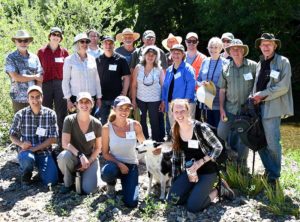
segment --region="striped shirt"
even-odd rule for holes
[[[232,60],[227,67],[226,65],[223,69],[222,75],[219,79],[218,86],[222,89],[226,89],[225,107],[226,111],[235,115],[241,110],[241,105],[243,105],[251,93],[253,88],[256,71],[257,63],[253,61],[248,59],[244,59],[243,64],[238,68]]]
[[[52,110],[46,107],[42,106],[40,111],[36,116],[33,112],[30,106],[29,106],[17,112],[14,117],[12,125],[10,129],[10,135],[15,136],[21,140],[19,141],[30,141],[33,147],[34,147],[42,143],[49,138],[58,138],[58,130],[56,113]],[[44,132],[44,135],[41,134],[37,135],[37,128],[42,128]]]

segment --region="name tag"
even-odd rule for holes
[[[85,136],[87,142],[88,142],[96,138],[95,135],[95,133],[93,132],[88,132],[90,133],[86,133]]]
[[[245,80],[248,81],[253,79],[252,73],[248,73],[243,75]]]
[[[55,62],[58,63],[63,63],[64,62],[64,58],[62,57],[57,57],[56,59],[55,57]]]
[[[271,70],[270,77],[277,79],[278,79],[280,72],[275,70]]]
[[[36,135],[41,136],[46,136],[46,134],[47,130],[43,128],[39,127],[38,127],[36,131]]]
[[[197,149],[199,148],[198,143],[199,145],[199,141],[197,140],[188,140],[188,148]]]
[[[135,131],[129,131],[131,132],[126,132],[126,139],[136,139],[136,135]]]
[[[112,71],[116,71],[117,69],[117,65],[109,65],[109,70]]]
[[[176,79],[180,77],[181,77],[181,73],[179,72],[175,74],[174,77]]]

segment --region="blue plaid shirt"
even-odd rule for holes
[[[8,55],[6,58],[5,65],[5,69],[6,73],[16,72],[20,75],[24,75],[25,74],[29,75],[42,74],[42,67],[40,62],[38,56],[29,52],[27,56],[22,56],[18,50],[16,50]],[[27,91],[28,87],[35,84],[35,81],[23,82],[17,82],[11,79],[11,82],[10,95],[13,101],[23,103],[27,103]]]
[[[49,138],[58,138],[58,130],[56,113],[52,110],[46,107],[41,106],[40,112],[36,116],[33,112],[30,106],[29,106],[17,112],[14,117],[12,125],[10,129],[10,135],[15,136],[22,141],[30,141],[34,147],[42,143]],[[36,134],[38,126],[39,127],[45,130],[45,134],[42,136]]]

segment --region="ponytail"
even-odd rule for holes
[[[116,120],[116,114],[114,110],[112,109],[108,118],[108,122],[112,122]]]

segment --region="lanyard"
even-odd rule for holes
[[[220,57],[218,57],[218,59],[214,67],[211,79],[209,80],[212,81],[213,81],[213,79],[215,72],[217,66],[220,59]],[[206,81],[208,81],[208,76],[210,75],[207,75],[207,77]],[[210,59],[209,67],[210,69],[210,65],[211,61]],[[208,74],[209,74],[209,73],[208,72]]]

